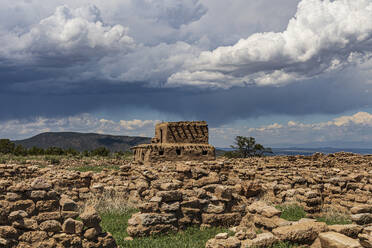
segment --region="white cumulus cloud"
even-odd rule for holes
[[[346,115],[338,117],[328,121],[320,122],[302,122],[290,120],[286,123],[281,124],[277,123],[255,127],[245,127],[241,126],[234,129],[223,127],[218,128],[220,133],[223,133],[227,140],[231,143],[233,138],[238,135],[255,137],[260,143],[267,144],[275,147],[292,146],[296,145],[301,146],[331,146],[345,148],[350,148],[355,147],[359,148],[372,146],[372,114],[367,112],[358,112],[352,115]],[[239,133],[235,131],[239,129]],[[222,137],[214,137],[217,139]]]
[[[43,19],[38,23],[34,25],[27,31],[23,33],[14,31],[4,34],[0,41],[0,57],[11,59],[17,58],[23,61],[27,60],[34,61],[48,62],[52,59],[60,60],[62,65],[66,59],[72,62],[83,62],[105,56],[109,54],[118,53],[124,54],[132,50],[135,46],[135,42],[128,34],[128,28],[121,25],[110,25],[103,23],[101,16],[100,11],[95,5],[88,5],[84,7],[72,9],[66,6],[59,6],[51,16]]]
[[[183,71],[177,72],[170,76],[167,82],[169,86],[186,85],[196,85],[228,88],[235,85],[242,86],[247,84],[262,85],[279,85],[288,83],[298,80],[308,79],[327,72],[337,70],[347,65],[361,63],[372,55],[372,2],[368,0],[302,0],[299,4],[295,17],[290,20],[286,29],[282,32],[276,32],[257,33],[238,41],[235,45],[219,47],[212,51],[204,51],[196,58],[186,61]]]

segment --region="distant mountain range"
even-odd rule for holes
[[[272,148],[274,155],[311,155],[314,153],[318,152],[326,154],[334,153],[339,152],[349,152],[359,154],[372,154],[372,149],[368,148],[345,148],[325,147],[306,148],[290,147],[288,148]]]
[[[91,133],[65,132],[45,132],[47,133],[42,133],[27,139],[22,140],[18,140],[12,141],[17,145],[19,144],[27,148],[30,148],[34,146],[45,149],[49,147],[59,147],[65,149],[72,148],[78,151],[91,150],[95,149],[99,147],[105,147],[113,152],[118,151],[128,151],[130,147],[140,144],[150,143],[151,139],[152,138],[144,137],[118,136],[101,134]]]
[[[289,147],[287,148],[272,148],[273,154],[271,155],[311,155],[314,153],[318,152],[326,154],[334,153],[343,151],[344,152],[349,152],[359,154],[372,154],[372,148],[345,148],[323,147],[302,148],[298,147]],[[221,151],[230,151],[233,149],[229,148],[217,148],[221,155],[222,154],[224,153]],[[269,155],[271,154],[266,154]]]
[[[35,146],[40,148],[59,147],[65,149],[72,148],[78,151],[91,150],[101,147],[105,147],[111,151],[128,151],[130,147],[151,142],[151,138],[147,137],[125,136],[107,135],[103,134],[91,133],[65,132],[45,132],[47,133],[42,133],[27,139],[12,141],[18,145],[19,144],[27,148]],[[274,155],[310,155],[316,152],[321,152],[326,154],[338,152],[342,151],[363,154],[372,154],[372,149],[364,148],[345,148],[323,147],[302,148],[300,147],[290,147],[288,148],[272,148]],[[233,150],[230,148],[220,148],[216,147],[216,155],[221,155],[226,151]]]

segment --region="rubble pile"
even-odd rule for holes
[[[307,245],[304,247],[317,248],[348,248],[352,247],[359,248],[368,248],[372,247],[372,225],[368,224],[362,225],[355,224],[341,225],[328,225],[322,222],[318,222],[314,219],[303,218],[298,221],[287,221],[279,217],[281,212],[275,208],[264,203],[265,202],[258,201],[247,207],[248,212],[239,225],[229,229],[234,232],[234,235],[229,237],[228,233],[219,233],[214,238],[207,241],[206,248],[213,248],[217,247],[230,248],[250,247],[261,248],[270,247],[280,242],[289,242],[294,244]]]

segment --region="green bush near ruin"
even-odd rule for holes
[[[82,172],[89,172],[87,171],[96,172],[100,172],[104,170],[104,169],[111,170],[119,170],[120,168],[120,166],[116,165],[110,165],[102,164],[104,165],[92,166],[88,166],[90,165],[85,166],[73,167],[67,168],[70,170],[72,170]]]
[[[335,225],[337,224],[342,225],[351,224],[352,222],[349,216],[345,214],[337,213],[327,213],[322,216],[317,218],[317,221],[321,222],[325,222],[328,225]]]
[[[257,157],[261,157],[265,155],[266,154],[271,154],[273,153],[271,148],[265,147],[263,145],[256,143],[256,141],[254,137],[252,137],[236,136],[235,139],[234,143],[235,144],[230,147],[234,150],[233,151],[229,151],[224,153],[224,156],[228,158],[240,158]]]
[[[294,248],[299,246],[296,244],[292,244],[288,242],[280,242],[276,244],[271,247],[272,248]]]
[[[281,215],[280,217],[286,220],[291,221],[297,221],[301,219],[306,217],[306,213],[303,208],[303,207],[300,206],[295,204],[286,204],[284,205],[279,205],[275,207],[281,211],[282,211]]]

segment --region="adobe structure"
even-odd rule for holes
[[[155,137],[151,139],[151,144],[145,144],[136,146],[131,148],[134,153],[134,161],[140,163],[166,161],[182,161],[193,160],[202,161],[215,159],[215,148],[208,143],[208,124],[204,121],[184,121],[180,122],[165,122],[157,124],[155,128]]]

